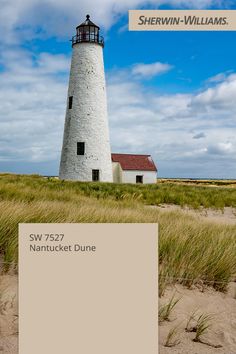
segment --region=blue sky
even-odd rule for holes
[[[234,9],[233,1],[203,0],[196,1],[190,0],[159,0],[146,2],[139,0],[122,0],[118,3],[112,0],[98,0],[95,12],[93,2],[89,0],[78,3],[74,0],[50,0],[43,2],[36,0],[22,0],[17,2],[9,1],[2,4],[0,16],[0,170],[21,173],[38,173],[46,175],[57,175],[61,149],[71,52],[70,38],[74,35],[76,25],[83,21],[87,13],[91,14],[92,20],[101,26],[105,39],[104,57],[107,83],[108,105],[111,144],[113,152],[134,153],[151,153],[158,166],[160,177],[223,178],[236,178],[236,32],[129,32],[127,28],[128,18],[128,9],[149,8],[181,8]]]

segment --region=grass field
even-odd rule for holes
[[[91,222],[95,223],[118,222],[158,222],[160,226],[159,238],[160,288],[161,292],[169,282],[177,282],[190,286],[198,282],[212,286],[219,290],[225,290],[229,281],[236,277],[236,227],[205,222],[199,223],[194,217],[186,215],[179,211],[165,213],[155,208],[150,208],[150,205],[157,205],[161,203],[171,203],[181,205],[188,205],[196,208],[200,206],[218,208],[226,206],[236,207],[236,189],[232,188],[180,185],[170,182],[147,186],[143,185],[122,185],[95,183],[66,182],[51,178],[44,178],[36,175],[30,176],[4,174],[0,176],[0,252],[4,259],[6,271],[9,264],[17,263],[17,237],[18,223],[23,222]]]
[[[236,180],[221,180],[193,179],[186,179],[188,178],[182,179],[170,179],[164,178],[166,179],[158,179],[158,183],[165,183],[165,184],[169,182],[172,183],[184,185],[193,185],[204,186],[223,187],[232,187],[236,188]]]
[[[207,181],[191,181],[191,185],[186,185],[186,180],[160,180],[157,184],[149,185],[122,184],[102,183],[66,182],[51,177],[45,178],[37,175],[27,176],[20,175],[0,174],[0,199],[31,201],[44,200],[42,199],[51,200],[68,201],[79,195],[83,196],[94,197],[99,200],[136,201],[148,205],[157,205],[165,203],[196,208],[200,207],[222,209],[228,206],[236,207],[236,188],[227,187],[229,182],[217,181],[209,181],[211,187],[201,184]],[[221,187],[218,187],[211,183],[221,183]],[[200,186],[195,184],[200,182]],[[226,184],[222,188],[222,183]]]

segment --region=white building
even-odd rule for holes
[[[157,179],[157,169],[150,155],[121,154],[112,153],[113,180],[114,183],[140,183],[149,184],[156,183]]]
[[[104,42],[99,32],[99,27],[92,22],[88,14],[86,20],[76,28],[76,34],[72,39],[72,45],[73,49],[68,92],[67,105],[60,167],[59,178],[67,180],[92,181],[113,182],[111,156],[107,112],[107,104],[103,57],[103,50]]]

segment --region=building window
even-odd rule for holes
[[[73,96],[70,96],[69,99],[69,109],[72,109],[73,100]]]
[[[85,143],[83,142],[77,142],[77,155],[84,155],[85,153]]]
[[[93,169],[92,172],[92,181],[99,181],[99,170],[95,169]]]
[[[143,175],[137,175],[136,178],[136,183],[141,183],[142,185],[143,181]]]

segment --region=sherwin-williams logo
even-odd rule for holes
[[[227,18],[228,17],[201,17],[193,16],[175,17],[156,17],[140,16],[139,19],[138,25],[160,25],[158,26],[167,25],[176,25],[185,24],[186,26],[191,25],[197,25],[195,26],[201,25],[205,26],[206,25],[218,25],[216,26],[224,25],[228,25]]]
[[[188,10],[129,10],[129,30],[182,30],[206,30],[210,31],[213,30],[236,30],[236,10]]]

